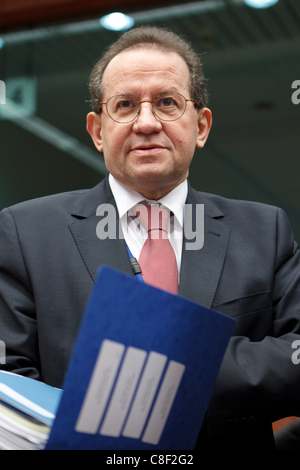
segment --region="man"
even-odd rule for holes
[[[154,202],[173,211],[170,229],[178,273],[179,295],[236,318],[236,327],[225,355],[197,446],[204,449],[218,447],[273,448],[271,422],[287,415],[297,415],[300,411],[299,393],[300,375],[291,359],[293,342],[299,338],[300,277],[298,249],[285,213],[277,208],[251,202],[235,201],[193,190],[186,182],[195,147],[204,147],[211,127],[211,112],[206,106],[205,82],[198,58],[182,39],[170,32],[150,27],[141,27],[127,32],[106,53],[91,74],[91,92],[93,111],[87,118],[87,128],[98,151],[103,152],[109,176],[95,188],[88,191],[78,191],[27,202],[3,211],[0,217],[0,337],[6,344],[7,360],[6,369],[38,379],[55,386],[61,385],[98,267],[106,263],[133,276],[127,246],[139,260],[143,246],[140,240],[130,234],[131,211],[137,204]],[[204,203],[205,221],[204,247],[197,250],[186,250],[183,210],[185,202],[194,208]],[[116,207],[123,235],[113,239],[96,235],[100,212],[97,208],[106,206]],[[181,233],[184,241],[179,243],[175,232]]]

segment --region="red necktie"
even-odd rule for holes
[[[148,237],[143,246],[139,258],[139,263],[144,281],[149,284],[174,294],[178,293],[178,274],[176,258],[173,248],[169,240],[168,235],[169,219],[170,215],[167,209],[157,206],[138,205],[136,213],[137,218],[148,232]]]

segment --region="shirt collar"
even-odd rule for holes
[[[118,210],[120,219],[131,209],[140,202],[144,201],[154,204],[160,203],[173,213],[182,228],[183,226],[183,209],[186,201],[188,190],[187,180],[185,180],[164,197],[156,201],[147,200],[142,194],[129,188],[125,185],[109,174],[109,182]]]

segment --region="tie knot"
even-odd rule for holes
[[[136,215],[138,219],[148,233],[151,238],[168,238],[168,234],[170,222],[170,214],[168,210],[158,205],[150,205],[141,204],[136,207]],[[156,234],[150,233],[154,231],[159,231],[164,232],[158,235],[156,232]]]

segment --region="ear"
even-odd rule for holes
[[[94,112],[92,112],[87,115],[87,121],[86,128],[91,137],[93,141],[95,146],[99,152],[103,152],[103,144],[102,140],[101,131],[102,128],[100,115]]]
[[[203,148],[207,140],[210,130],[212,126],[212,114],[209,108],[201,108],[198,114],[198,134],[196,143],[196,147],[201,148]]]

